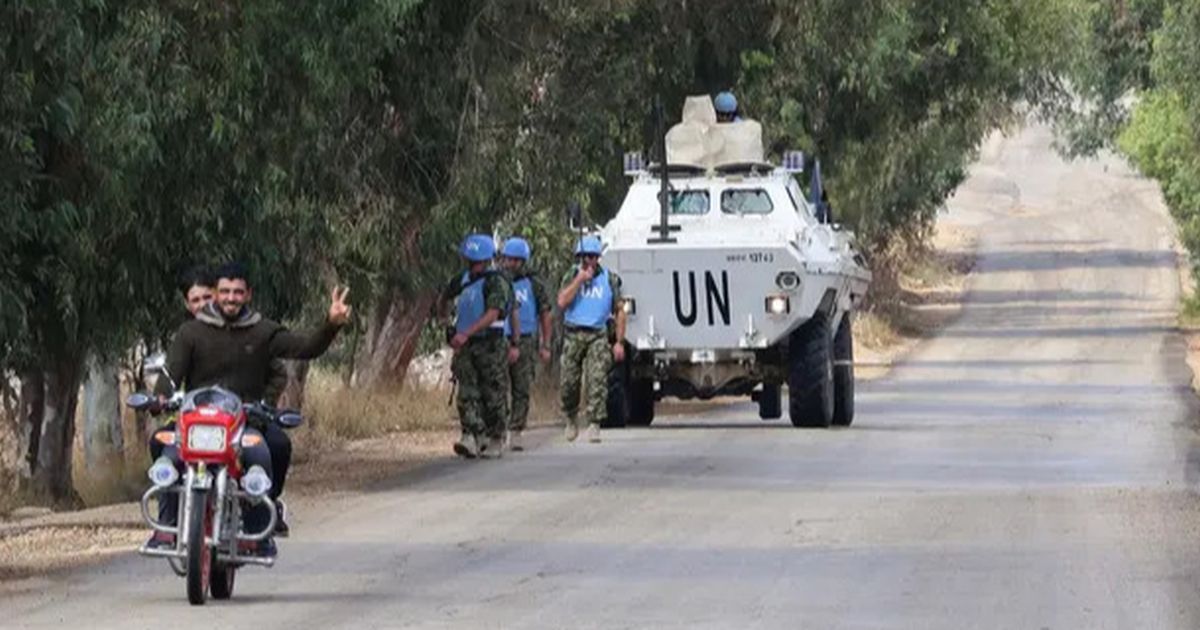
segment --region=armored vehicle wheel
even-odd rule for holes
[[[824,314],[819,313],[792,334],[789,343],[789,371],[788,376],[789,398],[789,413],[792,424],[796,427],[827,428],[832,424],[834,409],[834,370],[833,343],[829,320]]]
[[[626,426],[630,413],[629,398],[627,394],[629,382],[628,365],[624,363],[614,365],[610,371],[608,378],[607,411],[606,420],[603,424],[603,428],[621,428]]]
[[[619,428],[627,426],[649,426],[654,420],[654,381],[647,379],[632,379],[630,372],[629,358],[625,362],[615,365],[609,373],[607,407],[608,411],[604,428]]]
[[[834,371],[834,408],[832,424],[836,426],[850,426],[854,417],[854,403],[855,391],[853,359],[853,347],[851,313],[846,313],[839,327],[833,343],[835,364]]]
[[[628,426],[648,426],[653,422],[655,412],[654,381],[649,379],[630,379],[626,393],[628,414],[625,421]]]
[[[768,420],[772,420],[779,419],[782,415],[782,388],[780,384],[772,384],[764,383],[762,391],[758,393],[758,397],[759,415],[761,419]]]

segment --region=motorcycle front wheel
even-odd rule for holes
[[[203,489],[193,489],[187,503],[188,508],[186,517],[188,523],[187,550],[187,573],[186,577],[188,601],[193,605],[202,605],[206,602],[212,567],[213,551],[205,542],[211,526],[211,508],[208,498],[208,492]]]
[[[213,568],[210,584],[212,597],[217,600],[225,600],[230,599],[233,593],[237,567],[231,563],[216,562]]]

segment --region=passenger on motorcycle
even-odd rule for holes
[[[220,267],[215,274],[217,282],[216,300],[198,311],[194,319],[184,323],[175,335],[167,354],[167,369],[177,384],[185,389],[217,385],[226,388],[247,402],[261,400],[267,395],[272,361],[281,358],[312,360],[326,351],[342,326],[348,323],[352,308],[345,303],[348,289],[334,288],[326,322],[319,328],[306,334],[294,332],[254,311],[250,305],[253,295],[246,268],[236,262]],[[269,538],[260,545],[259,554],[274,555],[274,542]],[[163,378],[156,387],[160,394],[170,392]],[[247,528],[253,527],[249,520],[263,517],[252,510],[247,516]],[[286,461],[280,470],[286,471]]]

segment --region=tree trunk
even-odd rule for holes
[[[48,364],[44,374],[45,382],[44,412],[37,454],[37,463],[33,475],[33,488],[39,493],[57,503],[77,506],[81,503],[73,485],[72,472],[72,454],[75,431],[75,418],[81,379],[81,360],[71,357],[65,357]]]
[[[20,376],[20,396],[18,426],[18,451],[21,457],[19,476],[26,481],[30,480],[37,468],[37,460],[45,409],[45,387],[43,373],[38,370],[29,370]]]
[[[85,464],[88,470],[95,470],[119,460],[124,451],[118,368],[116,364],[101,362],[94,358],[88,361],[88,372],[84,387],[83,411]]]
[[[298,410],[303,409],[306,381],[310,365],[308,361],[290,360],[285,362],[288,378],[287,384],[277,404],[281,408]]]
[[[402,384],[409,365],[416,351],[422,329],[427,321],[429,312],[436,296],[434,292],[426,292],[413,297],[393,296],[391,300],[381,303],[368,331],[366,342],[360,354],[356,376],[357,385],[369,387],[377,387]]]

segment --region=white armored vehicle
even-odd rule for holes
[[[647,425],[653,421],[655,402],[666,396],[707,399],[717,396],[748,396],[757,401],[762,419],[782,417],[781,385],[788,385],[790,420],[797,428],[851,424],[855,407],[850,316],[864,295],[871,277],[849,234],[830,221],[828,206],[822,200],[819,166],[814,160],[808,192],[793,177],[804,170],[803,155],[786,153],[781,167],[765,162],[759,123],[751,121],[718,124],[709,97],[691,97],[686,103],[682,122],[665,135],[667,168],[655,163],[645,168],[636,154],[626,155],[626,172],[634,178],[618,214],[600,231],[606,246],[603,263],[621,275],[627,316],[626,342],[632,350],[611,381],[610,424]]]

